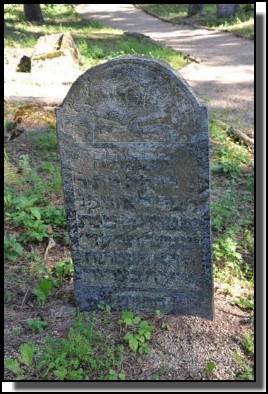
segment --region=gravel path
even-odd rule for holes
[[[184,53],[200,59],[200,63],[193,63],[180,70],[180,74],[185,78],[199,98],[207,103],[210,110],[217,110],[230,121],[243,125],[248,128],[253,128],[254,118],[254,42],[238,38],[229,33],[194,28],[190,26],[174,24],[162,21],[146,13],[130,4],[80,4],[76,6],[77,12],[84,18],[94,19],[125,31],[141,33]]]

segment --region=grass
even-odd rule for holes
[[[247,286],[253,286],[253,219],[254,191],[253,168],[253,159],[252,150],[242,144],[235,142],[228,135],[228,126],[214,119],[211,120],[209,129],[211,142],[211,174],[212,188],[211,221],[214,239],[213,246],[213,254],[215,261],[216,276],[223,279],[231,285],[239,278]]]
[[[23,12],[22,5],[10,5],[6,4],[4,9],[5,23],[5,46],[32,47],[36,44],[37,39],[42,35],[63,32],[70,32],[73,37],[81,56],[81,65],[83,69],[93,66],[119,56],[128,55],[137,55],[156,58],[166,62],[178,70],[184,66],[189,62],[181,54],[172,49],[159,44],[146,37],[139,37],[129,34],[124,34],[119,30],[113,29],[105,25],[89,20],[82,20],[74,11],[72,5],[41,5],[45,21],[45,25],[33,25],[25,22]]]
[[[253,151],[244,145],[236,142],[230,137],[228,131],[230,126],[214,118],[209,122],[211,165],[211,220],[213,239],[214,277],[222,283],[221,292],[226,296],[230,296],[241,309],[253,313],[254,307],[254,224],[254,184]],[[235,354],[234,357],[241,372],[237,373],[236,380],[254,380],[253,360],[254,354],[254,338],[252,334],[246,332],[242,340],[240,352]],[[253,331],[253,321],[251,317],[251,328]]]
[[[168,21],[175,23],[187,23],[231,32],[236,35],[248,39],[254,39],[254,4],[240,4],[239,9],[236,15],[225,18],[220,18],[216,17],[216,4],[205,4],[204,11],[202,14],[196,15],[189,18],[187,17],[188,9],[188,4],[138,4],[144,9],[154,15]]]
[[[123,357],[123,347],[119,345],[114,345],[113,341],[104,338],[98,334],[95,327],[96,319],[92,314],[87,315],[83,314],[76,317],[66,339],[63,338],[47,337],[45,348],[41,348],[41,353],[39,357],[39,367],[41,370],[41,375],[46,379],[53,380],[53,376],[58,380],[107,380],[112,372],[116,375],[123,372],[120,371]]]
[[[95,327],[96,323],[96,317],[92,314],[78,314],[74,319],[72,325],[66,338],[61,338],[50,336],[46,337],[45,342],[42,346],[30,343],[25,343],[21,345],[19,349],[20,355],[18,359],[5,358],[5,367],[11,371],[18,380],[25,379],[32,379],[36,372],[39,379],[54,380],[125,380],[125,375],[121,370],[121,366],[123,358],[123,346],[114,344],[113,341],[98,334]],[[33,324],[32,320],[30,324],[39,330],[44,328],[44,323],[36,319]]]

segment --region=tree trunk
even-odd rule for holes
[[[202,12],[203,12],[204,8],[204,4],[189,4],[188,11],[188,17],[190,17]]]
[[[43,24],[44,22],[41,9],[40,4],[24,4],[24,13],[26,21],[34,23]]]
[[[238,4],[217,4],[217,17],[228,17],[235,14],[236,13],[238,8]]]

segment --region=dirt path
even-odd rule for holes
[[[77,12],[84,18],[94,19],[125,31],[142,33],[149,36],[153,39],[172,47],[172,48],[200,59],[200,63],[194,62],[182,69],[180,73],[186,80],[200,99],[206,102],[210,110],[216,110],[220,112],[221,117],[250,129],[253,128],[254,116],[254,42],[238,38],[229,33],[194,28],[189,26],[174,24],[162,21],[136,8],[131,4],[80,4],[76,6]]]

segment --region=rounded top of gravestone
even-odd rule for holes
[[[129,130],[135,126],[144,131],[144,126],[150,127],[150,142],[194,142],[195,138],[200,138],[207,133],[206,114],[206,108],[201,105],[187,84],[180,75],[164,63],[158,60],[142,57],[129,56],[117,58],[89,69],[75,81],[58,112],[58,121],[61,117],[60,113],[64,113],[65,124],[63,128],[66,133],[74,137],[76,141],[81,140],[81,135],[74,135],[76,126],[83,127],[83,123],[87,123],[90,118],[91,128],[94,123],[100,128],[106,129],[108,124],[119,128],[125,127]],[[125,133],[122,141],[135,142],[147,140],[148,134],[144,136],[142,131],[137,131],[133,134]],[[100,135],[102,133],[95,133],[99,138],[94,141],[111,142],[118,140],[111,134],[105,137]],[[156,127],[152,130],[152,125]]]
[[[129,67],[139,67],[149,71],[150,70],[153,72],[165,75],[175,82],[183,89],[186,94],[200,105],[196,97],[190,87],[180,74],[169,66],[166,62],[157,59],[149,58],[142,56],[123,56],[108,61],[88,69],[75,81],[70,92],[71,94],[73,89],[75,89],[77,83],[84,83],[105,70],[108,72],[111,71],[111,78],[114,73],[114,69],[122,68],[122,71],[129,72]],[[125,75],[122,73],[121,78]],[[146,78],[146,75],[143,76]],[[68,98],[68,95],[65,97]]]
[[[115,82],[115,74],[119,72],[118,78],[121,80],[129,75],[133,78],[134,83],[137,79],[140,84],[146,86],[146,80],[148,77],[147,86],[150,81],[150,73],[158,74],[159,78],[164,77],[169,78],[171,81],[179,86],[187,97],[191,100],[193,104],[200,105],[196,97],[190,87],[180,74],[170,67],[166,62],[151,58],[147,58],[142,56],[123,56],[106,62],[91,68],[84,72],[74,83],[64,101],[68,100],[69,96],[75,94],[77,88],[80,92],[81,84],[86,84],[95,79],[99,79],[104,72],[106,77],[111,78],[111,82]],[[137,69],[143,69],[144,74],[143,79],[144,79],[143,84],[140,80],[140,75],[132,73],[132,68]],[[148,74],[146,76],[146,69]]]

